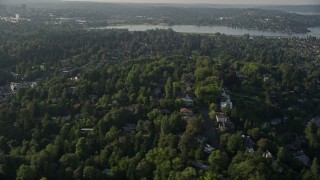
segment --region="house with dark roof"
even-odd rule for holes
[[[194,100],[188,95],[185,96],[187,97],[181,98],[185,106],[192,106],[194,102]]]
[[[243,141],[244,139],[244,143],[246,150],[250,153],[254,153],[255,152],[253,146],[253,142],[250,136],[248,136],[242,135]]]
[[[270,120],[270,124],[273,126],[277,126],[278,125],[282,122],[281,118],[274,118]]]

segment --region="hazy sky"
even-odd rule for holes
[[[316,4],[320,5],[320,0],[82,0],[85,1],[91,1],[110,2],[123,2],[142,3],[192,3],[196,4],[201,3],[223,4],[277,4],[292,5],[311,4]],[[81,0],[75,0],[78,1],[83,1]]]

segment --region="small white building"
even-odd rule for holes
[[[81,131],[81,133],[86,134],[87,134],[93,131],[95,129],[91,128],[82,128]]]
[[[262,157],[267,158],[271,158],[272,160],[273,156],[272,153],[270,153],[267,149],[267,151],[263,153]]]

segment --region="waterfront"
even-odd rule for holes
[[[238,36],[246,34],[248,34],[252,36],[258,36],[279,37],[299,37],[303,38],[304,37],[313,36],[319,38],[320,38],[320,27],[310,28],[309,27],[310,32],[306,33],[288,33],[276,32],[266,31],[256,30],[252,30],[241,28],[235,28],[224,26],[206,26],[184,25],[175,25],[171,26],[163,25],[121,25],[117,26],[108,26],[104,27],[92,28],[90,29],[127,29],[130,31],[144,31],[154,29],[170,29],[170,28],[174,31],[184,33],[191,33],[212,34],[219,33],[229,35],[234,35]]]

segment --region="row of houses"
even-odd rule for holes
[[[15,16],[11,17],[0,17],[0,21],[1,20],[6,22],[17,23],[21,21],[26,21],[30,22],[31,20],[26,18],[22,18],[21,19],[20,14],[15,14]]]
[[[28,87],[35,88],[33,87],[37,86],[37,82],[25,82],[19,83],[11,82],[10,85],[10,90],[14,93],[19,89],[26,88],[30,88]]]

